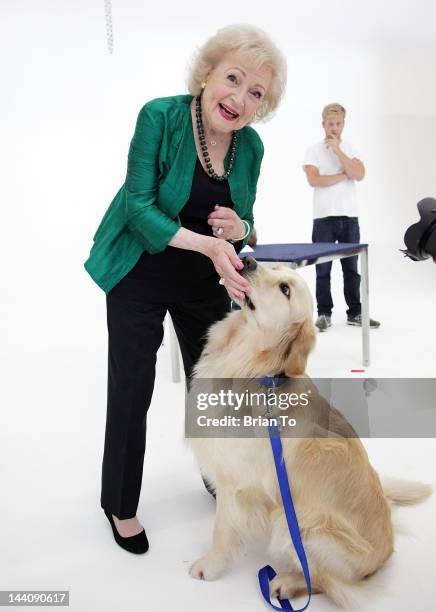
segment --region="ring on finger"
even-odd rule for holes
[[[214,228],[214,232],[217,236],[221,236],[222,235],[224,231],[223,227],[219,227],[215,229]]]
[[[225,283],[225,279],[221,277],[219,280],[219,284],[222,285],[226,284]]]

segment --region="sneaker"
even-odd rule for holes
[[[315,325],[319,330],[320,332],[324,331],[329,327],[331,326],[331,317],[327,315],[319,315],[315,323]]]
[[[361,314],[355,315],[357,316],[347,318],[347,324],[357,326],[362,326],[362,318]],[[377,321],[370,318],[369,321],[370,328],[376,328],[380,327],[380,322]]]

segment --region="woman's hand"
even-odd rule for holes
[[[244,236],[245,230],[245,225],[233,209],[225,206],[216,205],[213,212],[208,215],[208,224],[212,226],[214,237],[226,240],[231,239],[236,240]],[[222,232],[218,234],[217,232],[218,228],[222,228]]]
[[[251,291],[248,281],[239,274],[236,270],[243,268],[243,264],[239,258],[233,246],[229,242],[217,238],[196,233],[183,227],[180,227],[168,244],[173,247],[196,251],[203,254],[211,259],[216,270],[220,277],[224,280],[224,284],[231,299],[238,299],[243,300],[246,294]]]
[[[243,264],[239,258],[233,246],[224,240],[209,238],[209,247],[206,254],[210,257],[218,274],[224,282],[224,285],[231,299],[236,299],[243,300],[246,293],[250,292],[250,286],[247,280],[240,275],[236,270],[243,268]]]

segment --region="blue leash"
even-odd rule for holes
[[[301,538],[298,522],[294,507],[285,464],[279,430],[276,423],[270,420],[268,427],[270,440],[281,494],[289,531],[303,571],[308,591],[308,600],[305,606],[295,611],[289,600],[283,600],[279,598],[280,607],[275,606],[271,601],[270,594],[269,583],[277,575],[272,567],[267,565],[259,570],[258,575],[259,582],[262,594],[266,602],[275,610],[289,610],[292,612],[302,612],[307,609],[310,603],[312,592],[310,574],[306,556]],[[269,388],[274,388],[276,385],[276,379],[272,377],[265,377],[261,379],[261,383]]]

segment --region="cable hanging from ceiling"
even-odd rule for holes
[[[113,52],[113,36],[112,15],[111,0],[104,0],[105,8],[105,13],[106,35],[107,47],[111,55]]]

